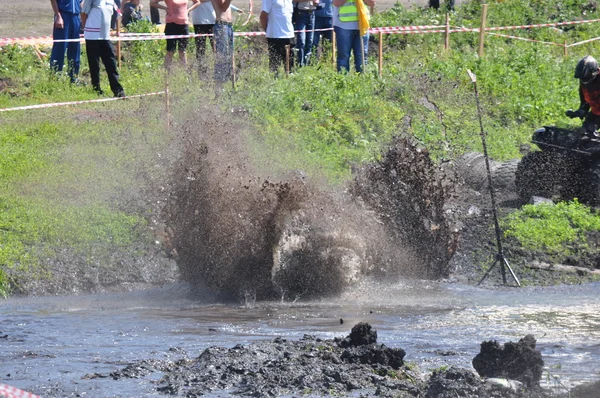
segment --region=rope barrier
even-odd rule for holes
[[[40,398],[39,396],[19,389],[0,383],[0,397],[15,398]]]
[[[600,40],[600,37],[596,37],[596,38],[589,39],[579,42],[573,43],[569,45],[566,45],[566,47],[571,47],[584,44],[595,41]]]
[[[413,26],[375,27],[369,29],[369,33],[416,33],[421,34],[446,32],[438,30],[446,27],[442,25],[417,25]],[[545,27],[552,27],[572,25],[600,22],[600,18],[591,20],[571,21],[552,23],[491,27],[484,28],[486,32],[515,29],[527,29]],[[0,46],[11,44],[18,44],[21,42],[35,42],[33,44],[51,42],[82,42],[84,38],[74,39],[67,39],[53,40],[51,36],[38,36],[36,37],[0,38]],[[124,32],[121,37],[111,37],[111,41],[132,41],[162,39],[168,38],[162,33],[158,34],[154,33],[134,33]],[[452,27],[448,33],[467,32],[479,32],[480,28]],[[188,38],[211,36],[211,34],[190,34],[188,35],[173,35],[168,37],[169,39]],[[264,36],[265,32],[234,32],[234,36]],[[596,39],[589,40],[570,45],[571,46],[587,43]],[[322,31],[333,30],[330,28],[324,29],[316,29],[312,31]],[[519,39],[515,36],[506,36],[508,37],[521,40],[527,40],[524,38]],[[299,30],[294,33],[304,32],[308,32],[308,30]],[[548,44],[558,44],[554,43],[545,42]]]
[[[520,40],[524,41],[533,42],[544,44],[553,45],[564,47],[564,44],[559,43],[542,41],[538,40],[521,37],[495,33],[489,33],[490,36],[493,36],[502,37]]]
[[[132,95],[124,97],[118,98],[106,98],[91,100],[85,100],[55,103],[40,104],[9,108],[0,109],[0,112],[4,112],[24,110],[36,109],[56,107],[63,106],[75,105],[89,103],[95,103],[124,100],[135,98],[139,98],[148,96],[161,95],[167,93],[164,91],[160,91],[144,94]]]

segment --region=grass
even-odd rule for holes
[[[583,55],[600,53],[598,41],[571,48],[567,57],[559,47],[487,36],[484,58],[477,57],[477,33],[456,33],[451,35],[451,51],[444,52],[442,34],[384,36],[384,74],[379,78],[376,59],[372,57],[364,75],[336,73],[327,53],[320,61],[299,70],[287,78],[275,78],[268,72],[264,38],[236,38],[236,61],[239,67],[235,96],[230,88],[217,104],[227,113],[236,108],[245,109],[256,131],[250,151],[256,159],[265,158],[282,169],[301,169],[339,183],[349,178],[353,165],[376,159],[392,135],[410,133],[423,143],[437,160],[456,158],[467,151],[480,150],[479,127],[472,84],[466,73],[468,68],[477,75],[490,154],[496,161],[519,157],[519,145],[528,141],[534,128],[547,124],[576,125],[564,116],[565,109],[578,107],[577,82],[572,76],[574,66]],[[173,137],[164,132],[164,101],[159,96],[145,99],[0,114],[0,205],[0,295],[18,287],[21,279],[47,273],[46,262],[59,247],[72,247],[84,254],[99,246],[127,249],[133,242],[151,240],[146,231],[149,207],[124,205],[124,198],[133,198],[140,189],[139,176],[150,174],[153,182],[166,177],[156,170],[157,157]],[[6,46],[0,49],[0,108],[42,103],[91,99],[98,98],[90,86],[72,86],[66,77],[49,72],[46,61],[29,48]],[[600,12],[582,0],[507,0],[489,4],[488,27],[599,18]],[[569,235],[563,217],[585,211],[583,205],[570,203],[547,211],[563,211],[563,215],[543,216],[526,207],[507,221],[507,233],[527,244],[542,243],[549,250],[558,250],[588,227],[572,225],[574,235]],[[123,42],[122,84],[129,95],[158,91],[164,89],[164,41]],[[175,72],[170,83],[175,121],[196,111],[195,103],[211,101],[211,83],[197,80],[193,72]],[[544,41],[571,43],[600,35],[599,23],[524,30],[509,33]],[[373,17],[372,26],[444,24],[445,14],[428,9],[408,10],[399,6]],[[452,26],[479,27],[480,1],[463,3],[451,16]],[[154,27],[142,21],[131,30],[150,32]],[[540,220],[555,226],[558,232],[549,237]],[[82,81],[89,80],[84,51],[82,55]],[[110,92],[104,74],[100,75],[105,92]],[[256,23],[235,30],[256,30]]]
[[[550,255],[570,255],[578,251],[585,251],[588,247],[586,233],[594,231],[600,231],[600,215],[575,200],[571,202],[561,202],[555,205],[544,204],[536,205],[525,205],[518,211],[510,214],[504,219],[505,237],[517,239],[522,247],[529,250],[548,253]]]

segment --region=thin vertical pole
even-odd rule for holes
[[[286,76],[289,75],[290,71],[290,46],[289,44],[285,46],[286,57],[285,68],[286,72]]]
[[[121,42],[119,39],[117,42],[117,55],[118,63],[118,67],[120,70],[122,65],[121,56]],[[120,36],[120,22],[119,18],[117,18],[116,23],[116,35],[118,39]]]
[[[232,81],[232,87],[234,91],[236,87],[235,83],[236,77],[235,58],[235,47],[234,42],[231,49],[232,51],[231,61],[232,63],[232,77],[231,75]],[[235,37],[234,35],[233,42],[235,41]]]
[[[482,4],[482,10],[480,27],[479,38],[479,57],[483,57],[484,53],[484,45],[485,29],[486,25],[487,13],[488,4]]]
[[[382,77],[383,59],[383,32],[380,31],[379,34],[379,66],[378,64],[379,70],[379,77]]]
[[[332,61],[334,69],[334,70],[337,68],[336,63],[336,34],[334,29],[332,32]]]
[[[564,56],[568,56],[568,49],[567,42],[565,39],[564,44]]]
[[[447,52],[449,50],[450,36],[450,20],[449,13],[446,13],[446,18],[445,37],[445,43],[444,47]]]
[[[170,102],[169,81],[169,73],[167,72],[165,76],[165,96],[166,118],[166,128],[167,132],[170,131],[170,127],[171,123],[170,122],[171,118],[170,107]]]

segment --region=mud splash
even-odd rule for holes
[[[349,189],[337,189],[318,183],[297,170],[285,175],[277,175],[253,164],[246,148],[254,145],[241,122],[228,119],[207,108],[202,110],[202,124],[195,119],[183,124],[181,139],[185,144],[182,157],[174,172],[171,194],[165,209],[167,244],[178,264],[183,280],[190,282],[203,291],[209,290],[223,299],[263,300],[268,299],[297,300],[338,294],[366,277],[410,276],[424,278],[440,278],[448,275],[448,264],[456,240],[445,218],[444,205],[449,189],[442,183],[436,168],[426,152],[406,139],[396,140],[381,162],[361,168]]]

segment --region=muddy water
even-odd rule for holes
[[[351,327],[359,321],[368,321],[378,330],[379,340],[389,346],[405,348],[408,361],[419,365],[426,371],[448,364],[457,364],[469,368],[482,340],[515,341],[529,333],[535,334],[548,370],[541,383],[551,386],[569,385],[600,379],[600,284],[568,287],[505,289],[493,291],[455,284],[441,284],[426,282],[401,282],[392,286],[366,285],[335,299],[316,302],[218,304],[205,298],[191,297],[184,286],[178,285],[140,292],[91,296],[12,299],[0,302],[0,382],[46,396],[133,397],[156,396],[155,385],[161,374],[153,374],[140,379],[85,378],[92,373],[107,374],[139,359],[179,359],[186,353],[193,358],[210,345],[230,346],[281,336],[295,340],[308,332],[327,338],[347,335]]]

